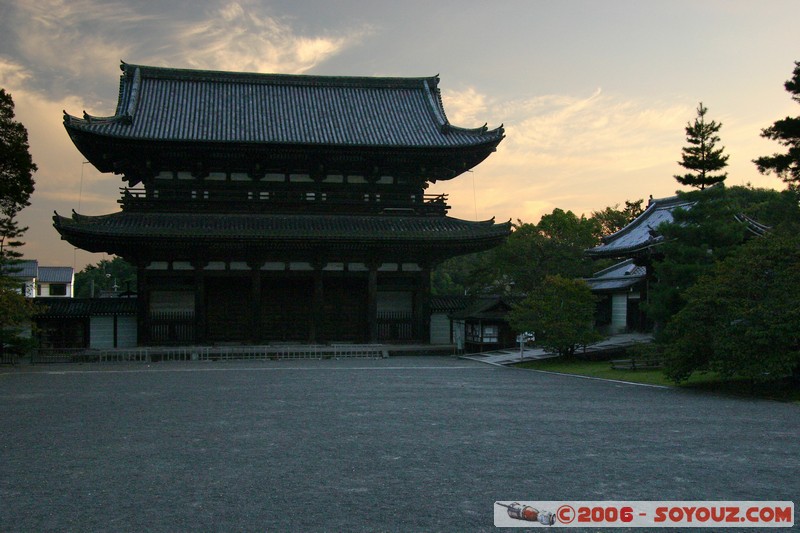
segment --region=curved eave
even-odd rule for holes
[[[446,217],[421,217],[296,215],[292,217],[276,215],[199,215],[188,213],[119,213],[92,217],[75,214],[70,218],[54,214],[54,226],[63,238],[75,246],[93,252],[115,253],[121,255],[132,250],[219,247],[242,251],[262,249],[289,250],[317,248],[341,250],[398,249],[426,250],[436,255],[455,255],[488,249],[500,244],[511,232],[511,222],[495,224],[493,220],[472,222]]]
[[[677,196],[662,199],[652,200],[645,211],[629,224],[612,234],[602,237],[600,245],[584,251],[588,256],[596,258],[615,258],[639,256],[650,254],[652,248],[663,242],[663,237],[657,232],[659,225],[673,221],[673,210],[689,208],[694,204]]]
[[[693,205],[693,202],[686,201],[677,196],[666,198],[653,200],[649,206],[634,220],[630,223],[616,232],[601,238],[603,243],[611,243],[636,230],[643,225],[647,225],[651,217],[658,211],[667,210],[671,213],[672,209],[683,208]]]
[[[443,140],[456,133],[461,140],[457,142],[421,143],[416,144],[397,142],[374,143],[352,142],[328,142],[324,140],[299,140],[241,139],[190,137],[161,137],[116,131],[131,124],[134,118],[129,115],[121,115],[105,117],[94,117],[87,115],[82,118],[71,115],[64,111],[64,124],[70,136],[88,135],[111,142],[118,141],[130,141],[150,143],[200,143],[230,145],[249,145],[308,146],[356,148],[399,149],[456,149],[491,145],[495,148],[505,137],[505,130],[503,124],[489,131],[485,125],[478,128],[464,128],[445,123],[440,126]]]
[[[65,127],[73,142],[82,155],[101,172],[123,173],[129,170],[128,165],[142,164],[143,156],[158,160],[170,170],[181,163],[175,159],[191,159],[185,164],[191,167],[209,158],[211,154],[223,153],[224,163],[207,162],[209,167],[220,165],[229,166],[231,161],[240,158],[240,164],[246,167],[277,160],[284,167],[289,153],[304,161],[319,161],[332,160],[334,168],[338,157],[342,157],[344,161],[363,160],[354,164],[364,166],[368,161],[372,162],[384,158],[388,160],[388,165],[408,164],[410,160],[418,161],[421,166],[426,167],[426,177],[432,181],[452,179],[478,165],[492,154],[504,137],[501,127],[492,131],[490,135],[482,134],[474,144],[447,146],[441,145],[381,145],[290,143],[277,143],[238,141],[188,140],[182,139],[162,140],[120,136],[94,130],[81,119],[65,116]]]
[[[603,245],[584,251],[588,256],[597,259],[607,258],[610,259],[640,257],[652,254],[654,248],[664,242],[663,237],[659,236],[650,241],[633,246],[625,247],[607,247]]]
[[[600,294],[606,294],[617,293],[621,291],[628,291],[645,281],[644,278],[637,278],[635,279],[623,279],[585,280],[593,293]]]

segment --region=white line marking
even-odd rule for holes
[[[338,367],[330,368],[316,367],[312,368],[300,367],[264,367],[210,368],[156,368],[120,369],[71,370],[59,371],[25,371],[9,373],[0,373],[0,375],[58,375],[81,374],[111,374],[189,372],[214,372],[237,371],[289,371],[293,370],[310,371],[320,370],[325,371],[369,370],[373,371],[390,370],[491,370],[491,367],[473,366],[431,366],[415,367],[393,366],[391,367]]]
[[[601,381],[621,384],[638,386],[651,388],[666,389],[673,389],[676,387],[661,385],[641,383],[605,378],[575,374],[526,368],[519,368],[519,370],[523,370],[548,374],[584,379]]]

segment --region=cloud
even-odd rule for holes
[[[557,95],[545,95],[522,100],[502,101],[490,98],[470,88],[464,91],[444,91],[443,98],[448,115],[453,123],[468,126],[479,125],[489,120],[490,125],[504,123],[507,137],[500,147],[505,165],[530,165],[532,159],[544,167],[567,167],[584,165],[589,161],[600,161],[619,166],[627,171],[645,167],[656,159],[651,150],[655,140],[679,139],[686,119],[692,112],[691,107],[661,104],[657,102],[627,101],[605,94],[599,89],[584,97]]]
[[[38,89],[57,94],[77,88],[82,83],[91,85],[91,78],[96,75],[98,69],[115,68],[118,61],[130,53],[136,46],[136,39],[120,39],[121,35],[134,34],[136,26],[152,20],[154,18],[141,14],[124,2],[101,2],[90,0],[40,0],[36,2],[19,1],[7,10],[6,19],[3,23],[4,47],[13,50],[24,64],[33,66],[35,74],[31,81]]]
[[[330,33],[307,35],[298,32],[287,19],[271,15],[268,7],[253,1],[192,4],[193,10],[183,9],[179,16],[165,16],[164,5],[101,0],[40,0],[36,2],[17,1],[8,6],[0,23],[0,46],[20,63],[31,66],[32,74],[27,80],[32,86],[56,99],[68,94],[80,94],[89,101],[88,109],[100,104],[115,93],[109,86],[116,83],[118,61],[166,66],[237,71],[303,73],[359,42],[373,31],[368,25],[345,29],[340,34]]]
[[[471,87],[463,91],[443,90],[442,97],[448,119],[452,125],[470,128],[479,126],[486,122],[486,115],[494,110],[489,109],[489,100],[487,96],[478,92],[475,88]]]
[[[686,144],[684,126],[695,117],[696,102],[665,102],[647,99],[629,99],[597,89],[582,96],[552,94],[507,101],[486,96],[473,88],[460,91],[443,91],[444,106],[453,123],[469,127],[489,121],[490,127],[505,123],[506,138],[495,153],[471,172],[450,181],[434,184],[428,193],[448,193],[452,216],[471,220],[495,217],[500,220],[517,219],[534,222],[557,207],[588,215],[604,207],[642,198],[670,196],[681,187],[672,177],[681,170],[677,163],[681,149]],[[758,174],[750,160],[771,150],[758,136],[759,126],[731,117],[718,117],[723,123],[721,144],[730,155],[728,184],[737,185],[748,183],[761,187],[776,187],[776,180]]]
[[[324,35],[306,36],[298,34],[290,24],[280,18],[266,15],[259,11],[255,4],[231,2],[211,11],[203,20],[178,25],[175,29],[177,34],[175,41],[176,52],[170,55],[184,59],[190,67],[224,70],[262,72],[303,73],[329,58],[358,43],[371,31],[368,27],[350,30],[344,35]]]
[[[28,90],[23,86],[7,85],[0,70],[0,85],[7,86],[15,104],[16,120],[27,128],[31,156],[39,168],[35,175],[36,187],[33,197],[34,202],[44,201],[55,208],[68,211],[79,206],[82,183],[84,187],[83,196],[83,208],[97,204],[89,213],[96,214],[115,210],[116,189],[121,184],[117,176],[100,174],[90,165],[82,166],[83,157],[70,141],[63,127],[62,110],[80,108],[81,102],[77,97],[68,97],[58,100],[47,99],[40,93]],[[107,194],[102,198],[101,190]]]
[[[541,95],[525,99],[504,101],[486,96],[472,87],[463,91],[442,91],[445,109],[454,124],[470,127],[488,121],[491,128],[504,122],[506,137],[496,152],[472,172],[454,180],[433,185],[430,192],[448,192],[453,215],[469,219],[478,218],[521,219],[533,222],[556,207],[586,213],[630,199],[671,194],[677,188],[669,169],[679,155],[683,140],[683,126],[693,114],[693,107],[643,100],[626,100],[598,89],[581,97],[566,95]]]
[[[28,81],[31,76],[31,74],[25,67],[11,59],[11,58],[0,56],[0,86],[7,88],[23,87]]]

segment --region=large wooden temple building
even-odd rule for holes
[[[101,216],[54,216],[54,225],[64,240],[81,249],[120,256],[138,267],[138,339],[139,345],[292,342],[426,342],[429,334],[430,268],[449,257],[488,249],[501,243],[510,232],[510,223],[474,222],[448,217],[447,196],[425,194],[428,184],[454,178],[474,167],[494,152],[504,136],[503,127],[467,129],[451,125],[445,114],[436,77],[408,78],[343,77],[238,73],[160,68],[123,63],[118,103],[113,117],[63,115],[65,126],[76,147],[99,171],[122,176],[121,211]]]

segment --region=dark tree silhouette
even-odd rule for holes
[[[786,182],[795,185],[800,184],[800,116],[798,117],[786,117],[785,119],[776,121],[771,127],[762,130],[761,136],[778,142],[789,149],[785,154],[775,154],[758,158],[754,162],[761,173],[766,174],[773,172]],[[786,81],[784,85],[787,91],[791,94],[794,101],[800,104],[800,62],[795,62],[795,66],[792,79]]]
[[[720,140],[718,133],[722,125],[714,121],[706,122],[705,117],[707,110],[701,102],[697,109],[697,118],[686,126],[686,134],[689,145],[682,149],[682,160],[677,163],[691,172],[674,176],[679,183],[701,189],[723,182],[727,178],[727,173],[717,173],[727,166],[728,155],[723,155],[724,147],[717,149],[716,145]]]

